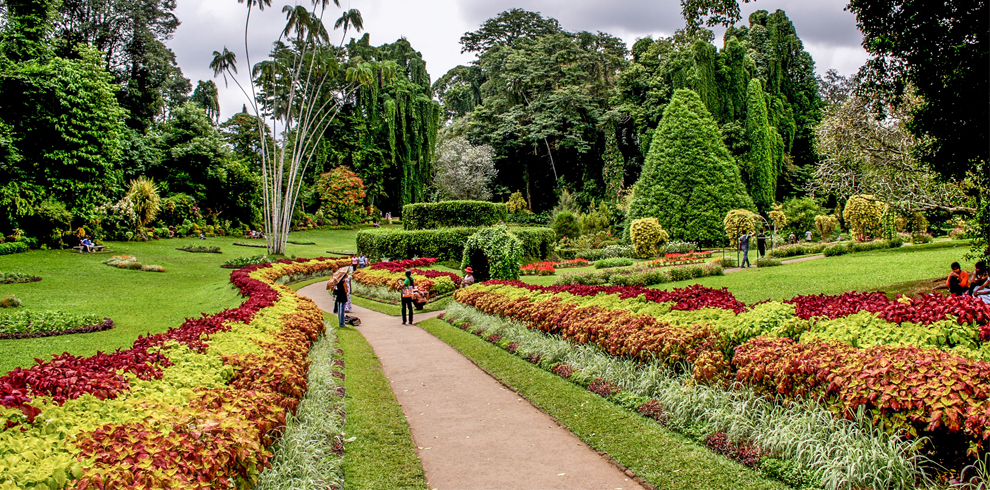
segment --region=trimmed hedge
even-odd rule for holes
[[[25,242],[14,241],[16,242],[0,243],[0,255],[4,255],[11,254],[27,252],[29,251],[29,247]]]
[[[477,232],[481,228],[444,228],[433,230],[405,230],[383,229],[361,230],[356,237],[358,253],[366,255],[373,260],[379,260],[386,257],[392,259],[404,259],[414,257],[435,257],[441,261],[452,260],[460,263],[464,246],[470,236]],[[553,249],[556,234],[551,228],[541,227],[508,228],[514,234],[523,242],[522,256],[545,259]]]
[[[463,201],[446,201],[435,203],[420,203],[404,205],[402,213],[402,222],[405,230],[422,230],[461,226],[482,227],[494,225],[501,221],[505,222],[508,218],[508,212],[505,204],[482,201]]]

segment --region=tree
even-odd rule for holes
[[[837,227],[838,221],[837,217],[833,215],[819,215],[815,217],[815,227],[823,241],[829,241]]]
[[[140,178],[131,181],[128,192],[125,197],[130,200],[137,218],[136,223],[140,235],[145,237],[145,228],[154,221],[160,209],[161,203],[158,189],[153,180],[145,178]]]
[[[823,158],[816,170],[812,190],[845,198],[860,194],[870,194],[908,214],[916,210],[975,211],[967,205],[968,199],[957,184],[943,181],[915,157],[919,141],[909,130],[912,107],[920,102],[915,96],[906,96],[907,100],[899,106],[888,105],[883,111],[886,115],[885,120],[877,120],[869,106],[882,102],[869,100],[857,95],[849,95],[845,101],[829,107],[822,123],[816,130],[816,145]]]
[[[364,182],[348,167],[341,166],[319,176],[316,187],[321,199],[321,208],[325,217],[341,225],[348,225],[358,223],[362,216],[362,203],[365,197]]]
[[[207,81],[199,81],[189,100],[203,108],[210,119],[214,121],[218,121],[220,114],[220,110],[218,98],[218,88],[212,80]]]
[[[880,235],[882,231],[882,218],[887,210],[887,205],[872,195],[857,195],[849,198],[843,211],[843,218],[858,241],[863,241],[870,237],[875,237]]]
[[[434,177],[434,184],[443,200],[490,200],[492,196],[489,186],[497,174],[494,165],[492,148],[487,145],[471,145],[467,139],[459,135],[442,140],[435,154],[433,165]]]
[[[629,210],[628,221],[646,217],[655,217],[673,239],[696,241],[706,244],[723,243],[723,218],[730,209],[753,208],[753,202],[746,193],[737,168],[723,142],[720,131],[698,95],[690,90],[682,89],[676,91],[654,135],[642,174],[633,189],[633,199]]]
[[[758,215],[747,209],[735,209],[729,211],[724,218],[723,224],[725,233],[730,243],[735,244],[740,236],[746,233],[753,234],[760,227],[761,219]]]
[[[391,78],[396,70],[394,62],[361,61],[355,58],[345,59],[343,50],[331,45],[323,20],[329,2],[317,0],[313,4],[313,12],[299,5],[282,9],[287,15],[287,23],[278,40],[274,43],[270,58],[251,68],[251,80],[243,85],[237,78],[236,55],[226,48],[214,52],[214,59],[210,65],[216,75],[231,79],[245,95],[259,124],[258,135],[270,132],[280,135],[270,147],[265,139],[261,138],[262,209],[269,253],[283,253],[292,218],[308,165],[313,161],[320,140],[343,106],[343,102],[351,99],[361,84],[369,84]],[[249,36],[250,15],[254,7],[262,9],[271,3],[267,0],[248,0],[245,27],[245,58],[250,66]],[[361,30],[355,15],[348,13],[344,36],[349,26]]]
[[[558,21],[552,18],[544,18],[537,12],[530,12],[518,8],[514,8],[500,13],[495,17],[487,20],[478,31],[466,33],[460,39],[462,46],[461,52],[485,52],[496,46],[512,46],[517,39],[524,38],[535,38],[559,32],[561,31]]]
[[[760,211],[768,211],[773,204],[777,185],[777,167],[781,156],[777,151],[779,134],[768,124],[766,102],[760,81],[756,78],[749,82],[746,124],[746,132],[749,143],[749,150],[744,158],[745,179],[754,202]]]
[[[97,50],[80,44],[76,60],[53,57],[8,64],[0,72],[0,94],[20,94],[16,97],[0,97],[0,129],[7,128],[3,138],[7,159],[0,163],[0,204],[7,212],[0,214],[0,225],[11,227],[30,219],[37,207],[49,197],[60,204],[71,214],[85,219],[91,216],[93,209],[105,200],[105,196],[113,193],[114,182],[113,169],[121,155],[120,143],[124,113],[116,102],[114,87]]]

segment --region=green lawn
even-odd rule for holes
[[[475,361],[478,365],[517,390],[556,419],[567,425],[568,429],[595,449],[603,451],[659,489],[678,490],[780,489],[789,488],[729,459],[718,455],[680,435],[667,430],[651,420],[626,410],[572,383],[539,368],[441,320],[432,319],[421,323],[420,326]]]
[[[849,291],[869,291],[882,289],[895,284],[947,276],[951,262],[958,261],[966,270],[972,270],[973,263],[962,258],[970,249],[968,240],[905,246],[900,248],[850,254],[811,260],[767,268],[750,268],[722,276],[715,276],[665,284],[656,287],[667,289],[678,288],[695,283],[714,288],[727,287],[741,302],[752,303],[769,299],[787,299],[797,295],[814,294],[838,294]]]

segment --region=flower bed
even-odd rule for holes
[[[672,262],[668,263],[663,258],[624,267],[604,268],[578,273],[564,275],[557,280],[557,284],[567,285],[572,284],[597,285],[611,284],[631,286],[646,286],[714,275],[719,275],[723,273],[722,264],[713,262],[690,264],[682,263],[678,265]]]
[[[43,279],[40,277],[22,273],[14,272],[0,272],[0,284],[7,284],[24,283],[37,282]]]
[[[694,251],[682,253],[666,253],[663,257],[655,259],[645,264],[652,267],[669,265],[677,265],[701,263],[709,259],[715,251],[708,251]]]
[[[219,267],[223,268],[238,269],[246,266],[263,264],[272,262],[265,254],[255,256],[234,258],[227,261]]]
[[[219,246],[212,246],[198,245],[200,246],[186,245],[188,246],[175,248],[177,250],[195,253],[212,253],[223,254]]]
[[[136,257],[127,255],[123,255],[119,256],[115,256],[103,262],[104,264],[122,269],[146,271],[157,272],[164,272],[167,270],[163,267],[158,265],[140,263]]]
[[[192,319],[166,332],[138,338],[131,349],[83,358],[64,353],[25,369],[17,368],[0,378],[0,408],[6,430],[0,431],[0,488],[184,488],[251,487],[273,455],[267,450],[307,389],[306,374],[310,347],[324,329],[322,310],[276,282],[280,277],[331,273],[347,261],[326,259],[304,260],[249,266],[231,273],[231,280],[247,299],[240,307]]]
[[[712,290],[698,286],[670,291],[614,286],[533,286],[515,282],[492,281],[456,292],[454,300],[486,313],[513,319],[579,344],[590,343],[612,355],[662,363],[674,367],[681,362],[693,363],[693,376],[700,382],[709,383],[732,380],[790,398],[820,396],[837,415],[851,419],[860,407],[890,430],[930,437],[934,446],[956,450],[961,440],[973,450],[986,447],[990,441],[990,363],[980,359],[990,354],[986,338],[981,336],[987,319],[978,312],[968,311],[957,299],[934,296],[920,299],[927,312],[913,314],[906,301],[890,305],[885,318],[866,310],[843,318],[839,313],[856,310],[857,295],[846,295],[794,301],[798,304],[826,305],[836,318],[826,315],[812,316],[792,303],[766,302],[748,308],[725,290]],[[840,339],[862,343],[862,347],[822,339]],[[881,332],[859,336],[859,330]]]
[[[428,291],[432,297],[440,296],[448,293],[459,287],[463,279],[454,273],[425,269],[418,269],[414,267],[430,266],[436,262],[436,258],[423,258],[417,259],[376,263],[367,268],[356,270],[353,276],[354,280],[368,287],[381,288],[398,292],[401,288],[400,283],[405,277],[404,270],[409,270],[418,289]]]
[[[520,271],[522,275],[538,275],[542,276],[553,275],[556,269],[579,267],[586,267],[591,264],[587,259],[581,258],[559,261],[553,261],[537,262],[525,265],[521,267]]]
[[[36,338],[41,337],[79,333],[84,333],[107,330],[113,328],[113,321],[108,318],[101,319],[95,315],[72,315],[57,311],[36,313],[27,310],[14,313],[0,315],[0,339]]]

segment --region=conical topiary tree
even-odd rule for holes
[[[655,133],[639,180],[635,183],[627,223],[640,218],[655,217],[673,239],[699,242],[703,244],[724,244],[723,220],[729,210],[742,208],[753,209],[753,203],[743,186],[737,166],[723,142],[720,130],[697,94],[687,88],[676,91]]]

